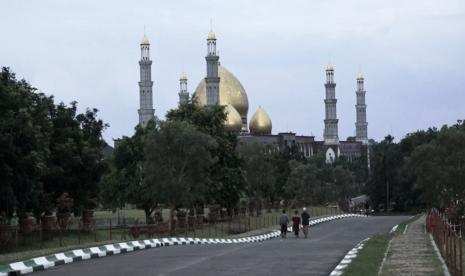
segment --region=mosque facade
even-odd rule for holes
[[[304,157],[309,158],[317,154],[324,154],[327,163],[332,163],[338,158],[343,157],[348,160],[354,160],[369,155],[366,110],[367,106],[365,102],[364,77],[359,72],[356,79],[357,88],[355,93],[356,97],[356,103],[355,107],[356,115],[355,129],[356,137],[350,137],[345,141],[339,140],[338,129],[336,86],[333,64],[328,64],[326,68],[325,99],[324,98],[325,109],[323,141],[316,141],[314,136],[305,136],[290,132],[272,133],[272,119],[260,105],[248,122],[249,101],[247,93],[239,79],[220,63],[217,51],[217,39],[214,32],[210,31],[207,36],[206,75],[200,82],[192,95],[188,92],[188,79],[186,74],[182,73],[179,80],[180,87],[178,95],[180,105],[186,103],[190,98],[195,99],[198,106],[208,106],[219,105],[224,106],[227,116],[224,127],[229,131],[237,133],[240,144],[258,143],[265,145],[272,151],[282,150],[286,147],[295,147]],[[149,54],[149,43],[145,34],[141,43],[140,78],[139,87],[140,97],[139,124],[146,125],[147,121],[154,117],[151,72],[151,62]]]

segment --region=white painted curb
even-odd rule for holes
[[[342,275],[344,270],[352,261],[352,259],[356,258],[358,253],[361,249],[363,249],[365,242],[369,240],[371,238],[366,238],[368,239],[363,240],[360,242],[353,248],[348,252],[340,262],[329,275],[332,276],[337,276]]]

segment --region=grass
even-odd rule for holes
[[[385,254],[389,242],[394,235],[402,234],[408,224],[414,221],[422,215],[420,214],[416,215],[411,218],[400,223],[394,233],[376,235],[366,242],[364,247],[352,261],[344,271],[343,276],[356,276],[361,275],[368,276],[372,275],[374,276],[378,275],[378,271]]]
[[[378,271],[384,256],[387,246],[389,242],[392,237],[392,234],[386,234],[382,235],[376,235],[366,242],[364,248],[360,251],[357,256],[344,271],[343,276],[357,276],[362,275],[367,276],[374,275],[372,276],[378,275]]]
[[[7,264],[12,262],[55,253],[73,249],[93,246],[103,244],[119,242],[127,240],[134,240],[126,230],[113,228],[111,238],[109,229],[100,229],[93,232],[87,233],[75,231],[69,231],[63,234],[60,241],[59,234],[48,240],[42,240],[38,234],[26,237],[22,237],[17,246],[13,246],[6,254],[0,254],[0,264]],[[204,238],[223,238],[233,236],[260,229],[265,229],[276,226],[281,212],[277,210],[268,211],[264,209],[260,216],[249,216],[238,218],[231,222],[227,221],[219,222],[212,224],[204,222],[203,226],[196,229],[179,229],[174,236],[186,236]],[[111,218],[114,227],[117,220],[117,214],[110,211],[96,211],[94,215],[96,220],[96,224],[101,226],[108,225]],[[307,208],[312,219],[322,216],[332,215],[341,213],[333,207],[323,207],[317,206]],[[137,218],[141,224],[145,222],[145,215],[142,210],[134,209],[132,210],[123,210],[122,214],[126,219],[126,223],[130,224]],[[75,217],[72,227],[76,229],[79,224],[79,217]],[[169,211],[164,209],[163,214],[164,218],[169,217]],[[294,214],[294,209],[288,209],[288,215]],[[149,237],[142,236],[138,239],[144,239]],[[158,235],[151,238],[158,238],[163,236]],[[299,208],[299,213],[303,210]]]
[[[396,233],[403,233],[408,224],[409,224],[414,221],[418,219],[422,214],[418,214],[414,216],[405,221],[402,222],[398,224],[398,228],[396,229]]]

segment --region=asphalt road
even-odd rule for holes
[[[58,266],[35,274],[40,275],[64,275],[68,276],[91,275],[196,275],[204,276],[211,275],[304,275],[328,275],[345,255],[351,249],[360,241],[377,233],[386,233],[395,225],[408,218],[404,216],[388,216],[384,217],[362,217],[348,218],[325,223],[310,228],[310,239],[296,239],[290,235],[285,239],[275,239],[259,243],[211,245],[187,245],[156,248],[118,255]]]

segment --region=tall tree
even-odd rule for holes
[[[53,98],[38,92],[24,80],[18,81],[9,68],[3,67],[0,76],[0,183],[0,216],[10,219],[15,211],[22,217],[26,211],[39,210],[42,191],[42,183],[41,178],[46,166],[46,162],[49,154],[48,147],[51,124],[48,119],[54,107]]]
[[[215,161],[210,152],[217,147],[215,140],[208,135],[198,131],[196,127],[186,122],[172,121],[161,124],[159,131],[154,132],[149,135],[145,149],[145,159],[143,169],[143,178],[140,189],[141,197],[154,199],[151,211],[157,207],[155,203],[164,203],[172,210],[181,207],[186,207],[191,208],[197,203],[203,201],[206,190],[205,183],[209,183],[209,176],[208,171],[210,167]]]
[[[237,134],[227,132],[224,127],[224,122],[227,118],[223,107],[219,106],[209,107],[200,107],[194,102],[190,100],[176,109],[171,110],[166,114],[167,121],[184,121],[190,123],[202,132],[211,136],[217,142],[217,147],[212,149],[211,153],[215,160],[214,164],[210,167],[210,177],[212,181],[208,184],[207,191],[207,202],[214,204],[218,204],[230,210],[236,206],[245,187],[245,181],[241,171],[242,161],[239,157],[236,149],[238,141]]]
[[[115,208],[122,208],[126,203],[133,204],[138,208],[143,209],[146,215],[146,221],[150,223],[150,217],[159,202],[157,197],[152,198],[150,195],[144,194],[143,189],[144,189],[143,166],[146,157],[145,152],[147,141],[149,136],[158,131],[159,123],[157,120],[152,120],[147,123],[146,127],[136,126],[135,133],[132,137],[124,137],[116,142],[114,152],[110,164],[110,169],[103,179],[101,187],[100,195],[106,207]]]
[[[83,209],[89,207],[89,202],[96,200],[100,178],[103,174],[107,164],[103,161],[102,151],[105,145],[101,134],[107,125],[101,120],[97,118],[97,109],[87,110],[82,114],[77,114],[77,103],[73,101],[69,107],[62,103],[57,105],[51,116],[52,127],[50,143],[50,157],[47,163],[48,170],[44,177],[45,191],[49,196],[46,198],[56,198],[64,192],[68,192],[74,200],[75,206],[75,213],[79,213]]]
[[[317,177],[317,167],[313,164],[303,164],[294,160],[291,164],[291,172],[284,188],[287,198],[291,200],[291,206],[298,204],[308,205],[318,203],[319,200],[316,195],[321,185],[320,181]]]
[[[247,183],[245,191],[247,196],[257,208],[261,208],[264,200],[273,202],[273,199],[277,197],[275,190],[275,181],[274,168],[270,161],[270,157],[266,147],[259,144],[246,144],[238,147],[238,149],[240,156],[244,161],[244,175]]]
[[[465,132],[455,127],[448,128],[444,127],[433,141],[429,143],[418,146],[414,151],[411,157],[405,165],[412,171],[416,178],[416,184],[423,192],[423,200],[429,207],[454,208],[460,215],[464,215],[465,206]]]

